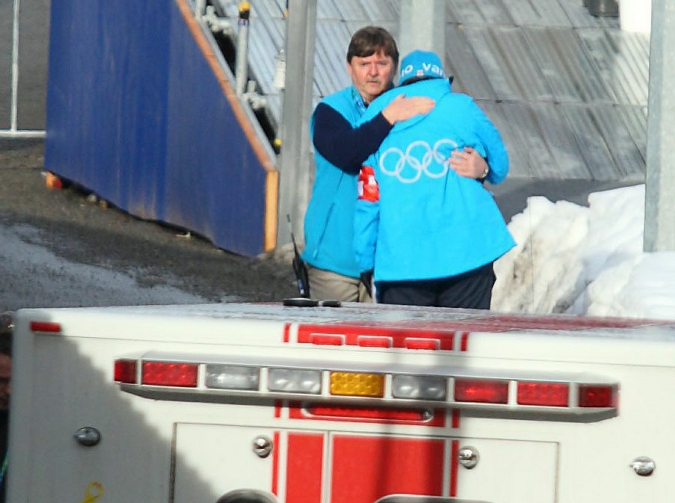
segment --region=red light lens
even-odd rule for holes
[[[344,340],[343,336],[339,335],[321,334],[312,334],[310,341],[312,344],[319,345],[333,345],[338,346],[344,344]]]
[[[493,403],[499,403],[504,404],[508,403],[508,381],[477,380],[471,379],[455,379],[454,388],[454,393],[455,401],[462,402]]]
[[[436,340],[405,338],[405,349],[424,350],[436,350],[440,347],[440,342]]]
[[[402,422],[420,422],[428,420],[424,410],[406,409],[385,409],[354,407],[341,407],[316,405],[308,407],[307,412],[313,416],[318,417],[329,417],[395,421]]]
[[[565,383],[529,382],[518,382],[517,393],[517,403],[523,405],[553,406],[560,407],[566,407],[569,403],[569,385]]]
[[[136,372],[137,366],[135,360],[116,360],[114,363],[114,379],[116,382],[136,384]]]
[[[142,384],[151,385],[186,387],[197,387],[198,364],[191,364],[167,362],[143,362],[142,371]]]
[[[51,322],[38,322],[34,321],[30,323],[30,328],[32,332],[61,333],[61,326],[59,323]]]
[[[358,345],[362,347],[390,348],[392,345],[392,341],[390,337],[364,336],[359,336],[357,340]]]
[[[579,407],[617,407],[617,387],[609,385],[579,385]]]

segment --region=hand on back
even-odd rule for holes
[[[487,164],[484,158],[474,149],[466,146],[464,150],[454,150],[449,162],[451,168],[459,175],[467,178],[478,179],[482,177],[485,172]]]
[[[386,120],[392,125],[398,122],[404,121],[417,115],[429,113],[435,107],[435,101],[427,97],[405,97],[405,95],[399,95],[383,109],[382,113]]]

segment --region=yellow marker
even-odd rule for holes
[[[102,485],[98,482],[90,482],[87,487],[85,493],[85,498],[81,503],[94,503],[100,498],[103,493],[103,489]]]
[[[349,372],[330,372],[330,393],[334,395],[373,397],[384,397],[384,376],[380,374]]]

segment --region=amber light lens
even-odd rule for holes
[[[384,397],[384,376],[380,374],[345,372],[330,372],[330,391],[331,395],[350,396],[375,397]]]

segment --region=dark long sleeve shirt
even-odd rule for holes
[[[314,146],[320,154],[337,167],[349,174],[358,174],[362,164],[369,156],[376,151],[393,126],[380,113],[371,120],[357,127],[353,127],[346,118],[332,107],[324,103],[320,103],[314,113],[314,131],[313,142]]]

